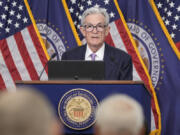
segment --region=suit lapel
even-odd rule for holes
[[[86,48],[87,45],[82,45],[84,46],[81,46],[80,50],[76,53],[78,53],[78,58],[77,59],[81,60],[85,60],[85,56],[86,50],[87,46]]]
[[[105,79],[111,79],[111,74],[112,74],[114,70],[116,65],[115,64],[113,61],[115,61],[112,59],[115,59],[112,50],[111,52],[111,47],[109,45],[105,44],[105,51],[104,55],[105,69]]]

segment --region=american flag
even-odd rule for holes
[[[170,35],[177,47],[180,52],[180,0],[155,0],[156,5],[164,23],[166,25],[166,29],[167,28]]]
[[[110,17],[110,32],[106,39],[106,41],[108,44],[125,51],[126,52],[131,55],[133,62],[133,80],[143,80],[145,84],[150,92],[154,91],[154,88],[150,86],[152,86],[151,80],[149,80],[150,77],[145,70],[146,70],[144,65],[143,67],[143,63],[141,59],[140,61],[140,55],[138,55],[134,45],[133,44],[132,40],[129,35],[128,36],[126,25],[125,27],[125,22],[123,22],[123,17],[120,10],[118,5],[117,0],[68,0],[63,0],[64,3],[66,3],[68,10],[71,16],[70,24],[74,26],[75,26],[78,36],[79,34],[79,39],[83,42],[84,42],[83,37],[81,34],[79,29],[81,24],[80,25],[81,16],[82,18],[82,13],[87,9],[91,7],[98,7],[105,8],[108,13]],[[156,97],[152,97],[152,109],[154,113],[155,118],[155,122],[152,122],[152,130],[154,130],[155,124],[156,122],[156,127],[158,127],[158,115],[157,117],[156,109],[154,103],[154,98]],[[153,117],[151,121],[154,121]]]
[[[15,83],[13,83],[17,80],[38,80],[41,71],[42,71],[43,67],[47,61],[47,58],[40,41],[38,37],[37,32],[32,22],[32,16],[31,18],[27,9],[28,4],[26,0],[25,1],[21,0],[0,0],[0,89],[4,88],[15,87]],[[46,72],[42,75],[42,79],[47,79],[47,74]]]

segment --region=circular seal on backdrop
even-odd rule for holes
[[[95,123],[95,110],[98,105],[98,101],[94,95],[89,91],[84,89],[78,88],[77,89],[73,89],[65,93],[62,97],[59,102],[58,109],[59,116],[62,122],[68,127],[72,129],[79,130],[87,129]]]
[[[136,46],[138,49],[140,53],[142,59],[147,68],[148,69],[151,76],[151,79],[154,87],[156,87],[160,77],[161,64],[160,61],[161,58],[156,45],[158,43],[154,43],[157,41],[148,33],[148,30],[144,29],[140,26],[134,23],[130,23],[129,21],[128,26],[128,27],[133,36],[134,40],[135,40]],[[149,30],[150,32],[150,29]]]
[[[47,51],[50,56],[55,53],[57,53],[58,54],[57,59],[58,60],[60,60],[62,55],[66,50],[65,46],[61,38],[55,30],[49,26],[43,23],[38,23],[37,26],[40,33],[42,37],[44,43],[45,43]]]

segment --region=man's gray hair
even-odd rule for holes
[[[2,92],[0,95],[0,135],[52,135],[52,129],[54,122],[55,124],[56,119],[54,111],[51,105],[44,96],[40,93],[29,88],[17,88],[17,91],[13,92]]]
[[[85,18],[89,15],[94,14],[102,14],[105,18],[105,25],[108,25],[109,23],[109,14],[107,13],[105,8],[92,7],[88,9],[84,11],[84,12],[81,19],[81,25],[83,26],[85,22]]]
[[[144,118],[143,111],[141,106],[138,102],[126,95],[122,95],[118,94],[117,95],[113,95],[107,98],[102,101],[97,109],[96,114],[96,124],[99,128],[103,135],[103,133],[111,132],[120,134],[127,133],[131,135],[135,135],[138,134],[143,127]]]

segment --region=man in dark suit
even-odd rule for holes
[[[80,29],[87,42],[86,44],[80,47],[75,48],[66,52],[62,55],[62,60],[103,60],[105,63],[105,79],[108,80],[132,80],[132,62],[131,58],[128,54],[121,50],[110,46],[103,41],[105,41],[105,37],[108,35],[110,27],[108,26],[109,22],[109,16],[106,11],[106,10],[102,8],[93,7],[88,9],[83,13],[81,20],[81,25]]]

